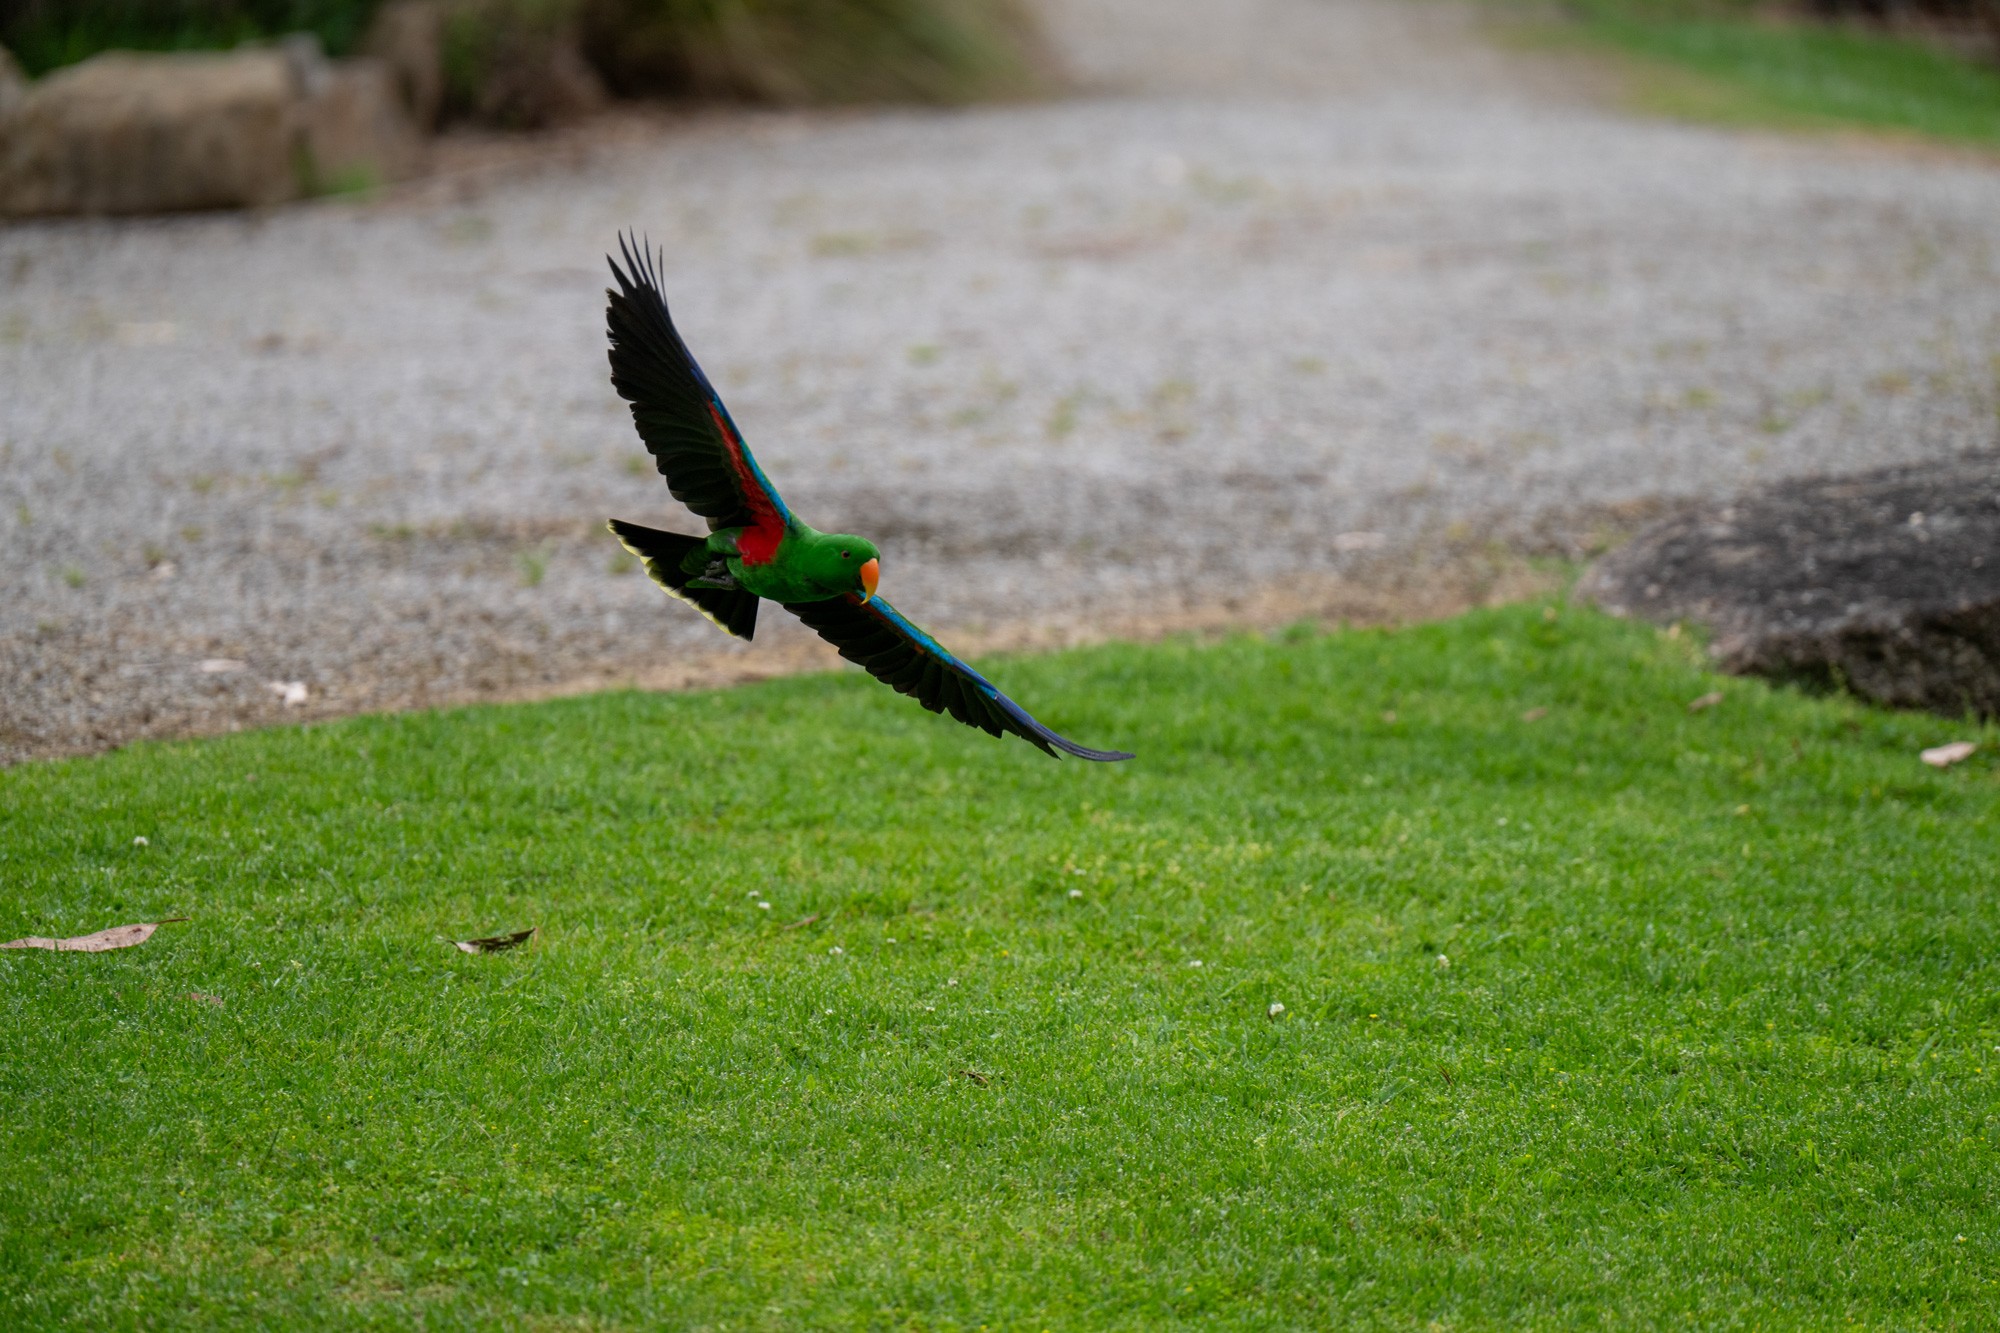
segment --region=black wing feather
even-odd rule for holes
[[[711,530],[754,525],[761,514],[774,514],[789,524],[791,515],[750,454],[725,407],[676,330],[661,292],[657,266],[649,246],[636,251],[620,236],[624,268],[615,260],[608,261],[619,289],[607,290],[611,377],[615,390],[630,403],[635,427],[676,499],[709,521]]]
[[[692,576],[682,568],[682,560],[690,550],[706,546],[705,539],[673,534],[614,519],[606,524],[628,552],[640,560],[650,579],[671,594],[694,605],[708,619],[731,634],[747,641],[753,639],[759,598],[746,590],[688,586]]]
[[[1077,745],[1044,726],[972,668],[955,657],[879,597],[865,601],[853,594],[822,601],[783,605],[838,650],[843,658],[863,666],[870,674],[934,712],[947,712],[959,721],[997,736],[1013,733],[1054,757],[1059,751],[1092,761],[1109,762],[1132,758],[1127,752],[1099,750]]]

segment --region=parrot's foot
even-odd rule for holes
[[[725,559],[717,558],[708,562],[700,575],[689,580],[686,586],[724,590],[737,590],[740,586],[729,570]]]

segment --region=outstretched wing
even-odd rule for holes
[[[646,248],[635,251],[622,234],[619,243],[625,265],[608,259],[619,290],[607,291],[611,376],[615,390],[630,403],[636,428],[675,498],[709,521],[711,530],[740,527],[757,530],[744,557],[752,559],[759,538],[773,549],[792,520],[787,508],[757,464],[720,399],[676,330],[662,295],[655,260]]]
[[[864,667],[873,676],[912,697],[932,712],[949,712],[955,719],[998,736],[1008,733],[1020,736],[1054,757],[1057,750],[1088,760],[1108,762],[1133,758],[1130,753],[1090,749],[1070,741],[1042,725],[983,676],[957,658],[879,597],[865,601],[856,593],[823,601],[785,604],[786,608],[839,650],[841,656]]]

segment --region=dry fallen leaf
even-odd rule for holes
[[[1724,702],[1725,697],[1721,691],[1712,691],[1689,702],[1686,710],[1691,713],[1697,713],[1717,706]]]
[[[525,942],[537,932],[537,926],[509,934],[461,941],[455,941],[456,947],[467,954],[485,954],[503,952],[514,948]]]
[[[1521,716],[1522,722],[1533,723],[1546,717],[1550,710],[1544,706],[1538,706],[1525,711]]]
[[[988,1086],[990,1080],[988,1076],[977,1071],[969,1069],[961,1069],[953,1071],[958,1075],[966,1078],[980,1087]]]
[[[1976,743],[1959,741],[1921,751],[1920,759],[1926,764],[1938,768],[1945,768],[1969,758],[1977,749]]]
[[[1372,531],[1351,531],[1336,534],[1332,540],[1333,548],[1338,552],[1355,552],[1379,549],[1388,544],[1388,534]]]
[[[204,674],[225,674],[237,672],[246,669],[247,663],[236,659],[215,658],[203,660],[197,669]]]
[[[31,948],[69,952],[103,952],[131,947],[146,942],[161,924],[185,921],[186,917],[176,917],[153,923],[139,923],[109,928],[90,935],[60,939],[44,937],[26,937],[0,944],[0,948],[9,949]]]
[[[200,1003],[206,1003],[219,1008],[224,1007],[224,1001],[219,997],[214,995],[196,991],[191,991],[185,996],[188,1000]]]

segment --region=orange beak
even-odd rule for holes
[[[864,593],[863,602],[870,600],[875,594],[879,577],[879,559],[871,558],[863,563],[859,568],[859,575]]]

